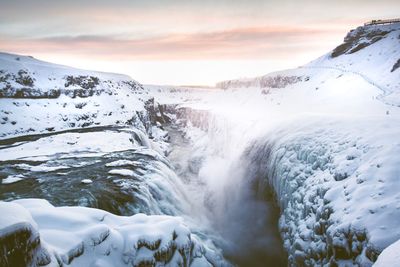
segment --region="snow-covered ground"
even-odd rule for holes
[[[31,58],[5,54],[0,54],[0,88],[10,96],[20,98],[0,98],[2,184],[0,188],[0,195],[8,201],[18,198],[7,189],[20,184],[31,186],[33,174],[42,175],[38,187],[58,201],[46,186],[47,177],[76,177],[67,157],[72,157],[76,165],[83,166],[73,186],[87,193],[87,188],[105,187],[103,176],[127,192],[150,203],[149,209],[123,209],[149,214],[167,214],[181,217],[134,215],[130,217],[119,217],[100,210],[78,207],[54,207],[43,200],[27,199],[1,203],[1,210],[15,217],[0,224],[8,232],[15,224],[32,232],[25,240],[27,248],[40,250],[36,241],[39,234],[43,251],[36,251],[37,260],[68,263],[72,265],[123,266],[139,261],[161,264],[168,261],[172,267],[183,261],[189,266],[227,265],[215,245],[220,246],[227,257],[242,265],[257,264],[275,261],[274,255],[281,257],[279,231],[291,266],[306,265],[370,266],[376,261],[377,266],[396,265],[400,236],[399,176],[400,170],[400,66],[400,24],[362,27],[349,33],[343,44],[331,52],[297,69],[281,71],[252,79],[226,81],[218,84],[225,90],[182,88],[142,85],[124,76],[83,71],[41,62]],[[168,144],[167,130],[162,124],[170,120],[179,128],[174,134],[183,133],[186,144],[175,148],[170,145],[184,139],[175,138]],[[77,203],[82,206],[93,206],[92,202],[86,200]],[[114,201],[115,194],[113,190],[106,198]],[[22,190],[21,197],[32,196]],[[279,205],[279,215],[272,202]],[[258,258],[263,252],[268,258]],[[279,229],[271,229],[279,222]]]
[[[1,129],[0,138],[5,138],[37,133],[58,131],[75,128],[121,124],[133,124],[138,128],[140,121],[139,117],[144,108],[144,100],[150,98],[141,85],[127,76],[122,75],[87,71],[45,62],[26,56],[22,56],[0,53],[0,90],[2,98],[0,98],[0,117]]]

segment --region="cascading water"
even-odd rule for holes
[[[287,256],[284,251],[278,228],[279,210],[267,188],[258,188],[259,180],[264,178],[249,175],[251,166],[245,163],[243,153],[250,142],[255,136],[252,131],[251,120],[246,120],[246,124],[241,124],[222,115],[204,111],[197,111],[185,108],[181,115],[185,138],[179,137],[179,131],[170,131],[172,144],[174,149],[169,158],[178,166],[178,175],[184,177],[193,197],[196,207],[194,216],[206,222],[221,238],[216,240],[218,246],[222,248],[225,256],[235,264],[242,266],[285,266],[287,262]]]

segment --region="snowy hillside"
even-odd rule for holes
[[[50,97],[54,98],[62,94],[85,97],[102,92],[112,93],[116,90],[129,89],[133,91],[142,89],[141,85],[127,76],[119,74],[97,72],[78,69],[46,62],[35,59],[29,56],[23,56],[4,53],[0,53],[0,82],[1,96],[6,97]]]
[[[111,125],[119,125],[127,123],[140,123],[137,112],[144,111],[144,99],[148,99],[146,92],[140,84],[128,77],[123,75],[86,71],[53,64],[37,60],[30,57],[0,53],[0,117],[1,129],[0,134],[1,138],[46,132],[51,132],[75,128]]]
[[[351,31],[344,39],[344,43],[336,48],[331,52],[297,69],[277,72],[266,75],[261,77],[220,82],[217,86],[224,89],[231,88],[241,88],[256,87],[269,89],[278,88],[283,88],[289,85],[301,82],[306,82],[311,78],[316,75],[320,76],[323,72],[331,72],[335,71],[343,75],[359,76],[367,82],[383,91],[383,96],[387,102],[396,105],[400,105],[399,99],[400,85],[400,23],[395,24],[363,26]]]
[[[330,68],[337,69],[344,72],[354,74],[359,76],[383,91],[383,101],[400,107],[400,23],[395,24],[363,26],[351,31],[345,38],[343,44],[334,49],[331,53],[311,62],[303,67],[307,68]]]

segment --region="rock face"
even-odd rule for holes
[[[384,30],[380,27],[372,26],[363,26],[351,31],[350,31],[344,39],[344,43],[340,45],[333,50],[331,54],[332,57],[337,57],[346,54],[351,54],[356,52],[382,39],[389,33],[393,30],[392,29]]]
[[[5,234],[0,237],[1,250],[0,265],[3,266],[44,266],[50,263],[51,261],[47,251],[41,247],[39,234],[30,224],[19,223],[0,230]]]
[[[400,68],[400,58],[393,66],[392,70],[390,71],[393,72]]]

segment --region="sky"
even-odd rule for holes
[[[400,0],[335,0],[281,0],[277,1],[265,0],[233,0],[217,1],[203,0],[199,1],[181,0],[146,0],[142,1],[132,0],[0,0],[0,51],[28,55],[47,61],[87,69],[124,73],[144,84],[199,85],[212,85],[222,80],[263,75],[273,71],[300,66],[328,52],[342,42],[343,38],[348,31],[372,19],[395,18],[399,16]]]

